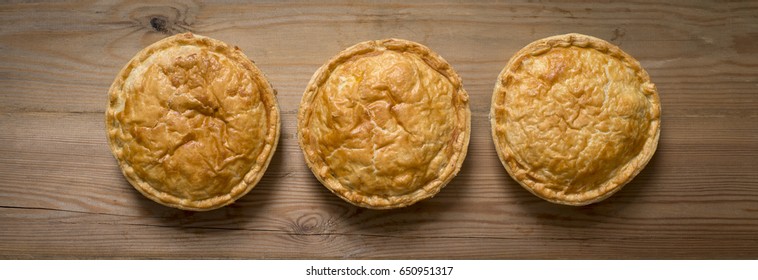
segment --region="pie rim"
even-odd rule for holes
[[[433,197],[457,175],[466,156],[469,142],[471,126],[470,122],[471,114],[468,102],[468,94],[464,89],[460,78],[447,61],[429,48],[421,44],[403,39],[389,38],[389,39],[365,41],[354,45],[338,53],[316,71],[309,82],[303,95],[298,113],[298,141],[304,156],[307,165],[316,178],[328,189],[337,196],[350,203],[357,206],[372,209],[389,209],[406,207],[422,200]],[[455,108],[457,116],[464,118],[463,122],[456,125],[456,129],[462,129],[456,139],[449,141],[454,142],[452,159],[436,179],[412,192],[400,195],[385,196],[375,195],[364,195],[345,186],[330,173],[328,165],[321,159],[312,147],[308,139],[311,133],[308,127],[313,106],[313,101],[317,94],[318,88],[324,84],[337,66],[355,57],[370,53],[384,51],[408,52],[416,55],[434,70],[443,75],[452,84],[454,94],[458,97],[461,105]],[[320,173],[328,175],[322,177]]]
[[[524,188],[533,194],[552,203],[576,206],[582,206],[602,201],[620,190],[643,170],[656,151],[660,134],[660,119],[661,112],[659,95],[647,72],[643,69],[638,61],[618,47],[604,40],[591,36],[575,33],[571,33],[539,39],[529,44],[514,54],[499,75],[492,95],[490,112],[491,132],[499,159],[509,175]],[[569,196],[563,195],[543,186],[544,184],[530,179],[526,170],[519,168],[510,147],[501,147],[497,131],[498,124],[496,115],[498,99],[506,94],[505,90],[506,80],[508,76],[520,63],[523,59],[529,56],[537,56],[548,52],[554,48],[572,47],[591,48],[625,62],[625,66],[634,71],[650,104],[652,118],[648,117],[650,123],[643,146],[639,153],[622,166],[617,167],[618,173],[593,190],[600,190],[597,195],[593,195],[588,192]],[[502,142],[507,145],[507,141]]]
[[[108,91],[108,103],[105,119],[108,142],[111,152],[116,159],[124,176],[131,185],[146,197],[160,204],[184,210],[201,211],[207,211],[217,209],[232,203],[246,194],[256,186],[267,169],[279,142],[280,132],[280,112],[276,97],[276,92],[264,75],[246,55],[236,46],[229,45],[219,40],[187,32],[171,36],[158,41],[146,47],[136,54],[130,60],[119,72]],[[157,189],[141,178],[134,171],[132,165],[125,161],[122,149],[115,140],[118,128],[113,124],[120,123],[116,118],[113,105],[120,98],[116,92],[123,87],[132,70],[138,67],[150,57],[170,48],[183,45],[192,45],[218,53],[233,61],[250,73],[250,77],[258,87],[261,97],[261,101],[266,105],[267,119],[265,143],[260,154],[256,155],[256,159],[264,156],[265,160],[261,162],[256,161],[247,172],[239,183],[231,189],[229,193],[199,200],[180,198]]]

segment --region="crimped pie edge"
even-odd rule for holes
[[[500,73],[494,88],[491,104],[490,116],[492,138],[499,158],[509,175],[524,188],[533,194],[552,203],[575,206],[583,206],[604,200],[623,188],[628,183],[646,166],[656,151],[660,134],[660,118],[661,110],[659,95],[647,72],[642,68],[638,61],[618,47],[604,40],[591,36],[575,33],[569,33],[544,38],[535,41],[524,47],[511,57],[507,64]],[[504,79],[518,63],[528,56],[537,56],[548,52],[553,48],[571,47],[592,48],[626,62],[628,67],[632,69],[640,80],[647,98],[651,104],[654,118],[649,120],[651,124],[647,132],[646,140],[640,152],[626,164],[618,169],[622,170],[615,176],[594,190],[600,190],[599,195],[592,195],[585,193],[569,196],[556,196],[556,192],[542,186],[537,182],[529,179],[525,172],[516,172],[521,170],[514,170],[517,166],[510,147],[501,147],[498,140],[497,131],[496,105],[501,96],[505,96]]]
[[[108,95],[109,99],[105,117],[107,136],[110,149],[113,155],[118,161],[121,171],[132,186],[145,196],[158,203],[167,206],[184,210],[201,211],[210,211],[230,204],[246,194],[257,185],[267,168],[277,147],[280,135],[280,113],[275,91],[265,76],[255,65],[238,47],[227,44],[219,40],[187,32],[171,36],[158,41],[148,46],[132,57],[128,63],[122,68],[109,89]],[[116,93],[117,89],[123,87],[132,70],[136,68],[151,56],[161,51],[173,47],[183,45],[196,45],[224,55],[248,70],[258,86],[263,100],[270,105],[267,109],[269,122],[267,126],[266,143],[263,149],[257,158],[264,157],[263,162],[257,161],[245,175],[243,179],[227,194],[201,200],[182,199],[156,189],[136,175],[132,166],[122,159],[122,149],[114,140],[116,128],[110,123],[115,123],[114,109],[112,105],[119,99]]]
[[[314,74],[307,85],[302,98],[298,114],[298,142],[303,152],[306,164],[317,179],[328,189],[337,196],[354,205],[371,209],[389,209],[406,207],[420,201],[434,196],[457,175],[467,154],[471,125],[471,114],[468,102],[468,94],[463,88],[461,79],[446,60],[429,48],[421,44],[403,39],[389,38],[390,39],[364,41],[356,44],[340,52],[319,68]],[[368,196],[360,194],[343,185],[334,177],[329,174],[329,168],[310,147],[306,139],[310,132],[308,128],[309,117],[312,112],[312,104],[318,90],[328,79],[337,66],[357,56],[385,50],[401,52],[409,52],[417,55],[432,68],[447,78],[454,88],[462,108],[457,108],[457,115],[463,114],[464,124],[458,124],[458,128],[465,127],[464,132],[459,134],[454,143],[453,159],[439,175],[437,179],[411,193],[397,196]],[[319,171],[328,175],[324,177],[320,176]]]

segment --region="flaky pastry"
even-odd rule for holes
[[[526,46],[514,55],[500,74],[494,90],[490,115],[493,137],[499,158],[507,171],[518,183],[537,196],[555,203],[570,205],[585,205],[603,200],[619,190],[642,170],[655,152],[660,134],[660,102],[656,87],[636,60],[612,44],[594,37],[578,34],[567,34],[538,40]]]
[[[298,139],[307,164],[315,175],[329,190],[352,204],[368,208],[383,209],[404,207],[436,194],[457,174],[466,155],[470,131],[470,113],[467,94],[463,88],[459,77],[445,60],[425,46],[405,40],[388,39],[360,43],[341,52],[317,70],[310,81],[302,98],[298,119]]]
[[[250,191],[263,175],[276,148],[279,136],[280,118],[274,90],[260,71],[238,48],[207,37],[185,33],[166,38],[151,45],[141,51],[121,70],[109,90],[109,101],[106,113],[106,127],[110,147],[128,181],[145,196],[161,204],[181,209],[201,211],[215,209],[229,204]]]

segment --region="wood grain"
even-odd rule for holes
[[[581,1],[566,3],[431,3],[404,1],[387,3],[353,2],[308,3],[184,2],[161,1],[150,4],[135,2],[86,1],[70,3],[0,3],[0,254],[0,258],[535,258],[684,258],[758,258],[758,1],[702,1],[599,3]],[[197,213],[166,208],[143,197],[126,182],[107,146],[103,120],[108,88],[119,69],[140,49],[168,35],[188,30],[238,45],[262,69],[277,90],[282,114],[282,138],[271,165],[258,186],[235,204],[212,212]],[[357,208],[332,195],[312,175],[304,163],[295,136],[297,106],[308,79],[320,65],[342,49],[360,41],[391,37],[418,41],[437,51],[453,65],[471,96],[472,132],[469,154],[458,177],[435,197],[405,209],[378,211]],[[659,88],[662,104],[662,129],[659,148],[648,167],[624,189],[604,202],[584,207],[559,206],[542,201],[521,188],[507,174],[497,158],[490,135],[488,114],[494,79],[513,53],[536,38],[576,31],[609,40],[639,59]]]

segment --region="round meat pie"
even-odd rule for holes
[[[280,117],[274,91],[259,69],[238,48],[210,38],[186,33],[166,38],[143,49],[121,70],[110,88],[106,122],[109,145],[127,180],[141,193],[160,204],[181,209],[201,211],[214,209],[230,204],[251,190],[263,175],[276,148],[280,129]]]
[[[567,34],[542,39],[529,44],[514,55],[500,74],[494,90],[490,115],[494,141],[499,157],[508,173],[520,184],[535,195],[551,202],[570,205],[585,205],[603,200],[619,190],[643,169],[656,150],[660,131],[660,103],[656,88],[639,62],[615,46],[601,39],[579,34]]]
[[[320,68],[311,79],[303,96],[298,117],[298,138],[307,164],[315,175],[329,190],[350,203],[366,208],[383,209],[404,207],[434,195],[457,174],[466,155],[470,131],[470,113],[467,94],[463,88],[459,77],[445,60],[428,48],[417,43],[398,39],[361,42],[341,52]]]

